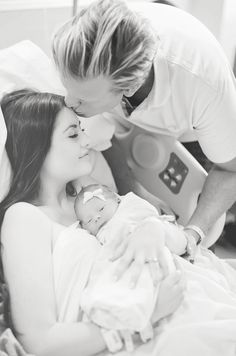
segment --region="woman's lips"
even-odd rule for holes
[[[83,154],[85,155],[79,156],[79,160],[80,159],[88,155],[88,153]]]

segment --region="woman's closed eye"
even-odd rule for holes
[[[71,138],[75,138],[79,136],[77,133],[75,133],[71,135],[68,136]]]
[[[69,138],[74,138],[78,137],[78,133],[73,133],[75,134],[69,135]]]
[[[70,132],[68,137],[74,139],[72,138],[76,138],[85,130],[83,129],[77,128],[79,129]]]
[[[80,129],[77,123],[76,124],[72,124],[68,127],[67,128],[65,131],[67,134],[69,138],[77,138],[79,134]],[[79,124],[80,126],[80,121]]]
[[[85,129],[80,127],[80,123],[79,122],[79,127],[73,130],[69,133],[69,138],[76,138],[80,135],[79,134],[84,132],[85,130]]]
[[[91,224],[92,219],[92,218],[87,221],[88,222],[83,222],[83,226],[84,224],[85,226],[89,224],[90,222]]]
[[[103,211],[105,207],[104,206],[100,208],[99,211]]]

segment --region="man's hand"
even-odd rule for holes
[[[236,193],[236,157],[234,159],[226,163],[218,164],[213,166],[207,177],[201,194],[196,208],[188,224],[192,224],[197,226],[203,230],[206,234],[206,238],[204,241],[204,246],[209,247],[216,241],[219,236],[215,235],[215,240],[207,236],[208,230],[212,227],[220,216],[230,208],[235,201]]]
[[[187,243],[186,250],[187,248],[187,256],[186,258],[189,262],[194,263],[195,257],[198,249],[197,242],[199,238],[198,234],[193,230],[185,228],[184,231],[186,237]]]

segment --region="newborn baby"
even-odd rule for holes
[[[121,235],[123,239],[129,239],[133,231],[145,221],[150,221],[150,228],[152,228],[151,223],[153,219],[157,219],[160,223],[160,229],[159,234],[165,234],[168,228],[173,233],[183,233],[173,224],[165,223],[169,218],[160,216],[155,207],[133,193],[129,193],[124,196],[120,196],[105,186],[97,185],[93,184],[83,189],[78,195],[75,202],[75,211],[82,228],[94,235],[103,247],[102,252],[95,263],[90,278],[88,285],[84,293],[84,297],[82,303],[82,307],[90,319],[101,326],[110,329],[127,329],[133,331],[140,331],[147,330],[151,316],[155,306],[158,293],[158,286],[154,287],[148,263],[144,268],[135,289],[130,287],[129,271],[118,282],[114,281],[114,273],[117,263],[109,260],[110,254],[109,247],[109,243]],[[169,271],[175,270],[172,256],[166,247],[166,257],[169,262]],[[157,261],[154,261],[157,269],[160,269]]]

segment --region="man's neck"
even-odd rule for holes
[[[154,80],[154,70],[153,65],[152,65],[147,78],[141,87],[136,91],[132,97],[128,97],[128,100],[132,106],[136,107],[142,103],[149,94],[151,91],[153,86]]]

